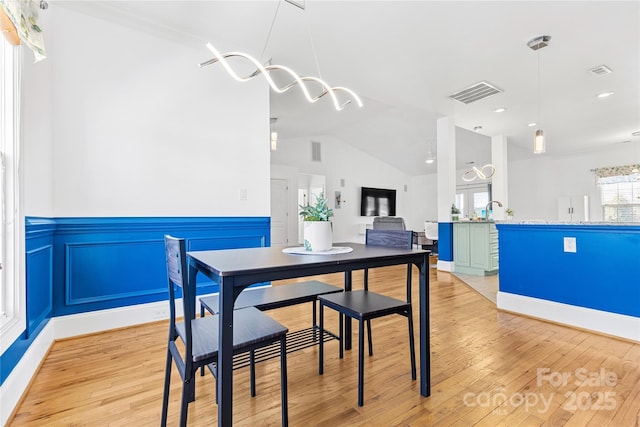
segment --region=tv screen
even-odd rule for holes
[[[396,216],[396,190],[375,188],[365,187],[361,187],[361,216]]]

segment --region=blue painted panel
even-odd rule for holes
[[[453,261],[453,223],[449,222],[439,222],[438,225],[438,259],[442,261]]]
[[[269,229],[271,219],[262,217],[240,218],[217,217],[213,218],[138,218],[55,218],[57,226],[54,241],[54,275],[53,312],[55,316],[165,300],[167,296],[164,251],[164,234],[186,238],[189,250],[199,250],[266,246],[270,240]],[[204,276],[198,275],[198,294],[216,292],[219,287]]]
[[[7,349],[0,357],[0,385],[4,382],[14,369],[39,333],[47,324],[52,314],[51,304],[52,298],[52,265],[51,258],[53,238],[56,225],[54,220],[46,218],[28,217],[25,221],[25,245],[26,301],[27,329]]]
[[[26,281],[29,285],[26,304],[27,322],[27,336],[33,333],[43,321],[51,316],[52,310],[52,290],[53,268],[52,260],[53,258],[53,247],[50,243],[46,245],[26,252]]]
[[[498,224],[499,236],[500,280],[500,291],[604,311],[640,317],[640,226],[550,225],[532,225]],[[564,252],[564,237],[576,237],[577,253]]]
[[[166,268],[164,263],[164,240],[142,241],[121,240],[116,242],[91,242],[65,245],[66,251],[66,261],[65,304],[72,305],[126,298],[145,295],[163,294],[167,292],[166,281]],[[159,258],[162,262],[155,262]]]

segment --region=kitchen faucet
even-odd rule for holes
[[[497,203],[499,207],[501,207],[503,206],[501,202],[499,201],[489,201],[486,206],[485,209],[486,215],[486,219],[489,220],[489,210],[490,206],[494,203]]]

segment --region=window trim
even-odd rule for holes
[[[630,183],[635,190],[640,189],[640,174],[635,173],[630,175],[612,175],[604,178],[600,178],[596,181],[599,188],[600,203],[602,211],[602,217],[604,221],[627,223],[629,222],[636,223],[640,222],[640,220],[621,220],[619,216],[615,219],[611,219],[606,216],[607,208],[615,208],[617,212],[619,208],[629,208],[640,207],[640,199],[636,201],[634,192],[632,192],[632,200],[618,203],[605,203],[604,191],[606,186],[616,185],[616,194],[620,195],[620,184],[626,183]]]
[[[21,194],[22,178],[20,133],[21,91],[21,72],[22,50],[19,46],[12,46],[2,38],[0,50],[1,59],[0,74],[0,102],[3,103],[0,116],[0,148],[3,154],[3,180],[5,196],[0,214],[2,215],[1,220],[5,227],[6,238],[0,240],[3,247],[3,267],[0,272],[4,284],[0,290],[3,294],[0,309],[0,354],[4,353],[26,329],[26,306],[25,249],[23,205]],[[8,68],[4,66],[6,60],[11,62]]]

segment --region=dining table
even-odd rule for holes
[[[234,302],[242,290],[253,284],[288,279],[334,273],[344,272],[344,289],[349,292],[352,288],[352,271],[396,265],[413,264],[419,270],[419,370],[420,394],[426,397],[430,396],[430,356],[428,251],[420,249],[394,248],[353,243],[334,243],[333,250],[322,253],[309,252],[276,246],[234,249],[191,251],[187,252],[189,267],[189,280],[194,282],[199,272],[219,285],[219,345],[217,386],[218,404],[218,426],[232,426],[233,366],[233,316]],[[347,350],[351,348],[351,321],[346,321],[344,327],[344,345]]]

